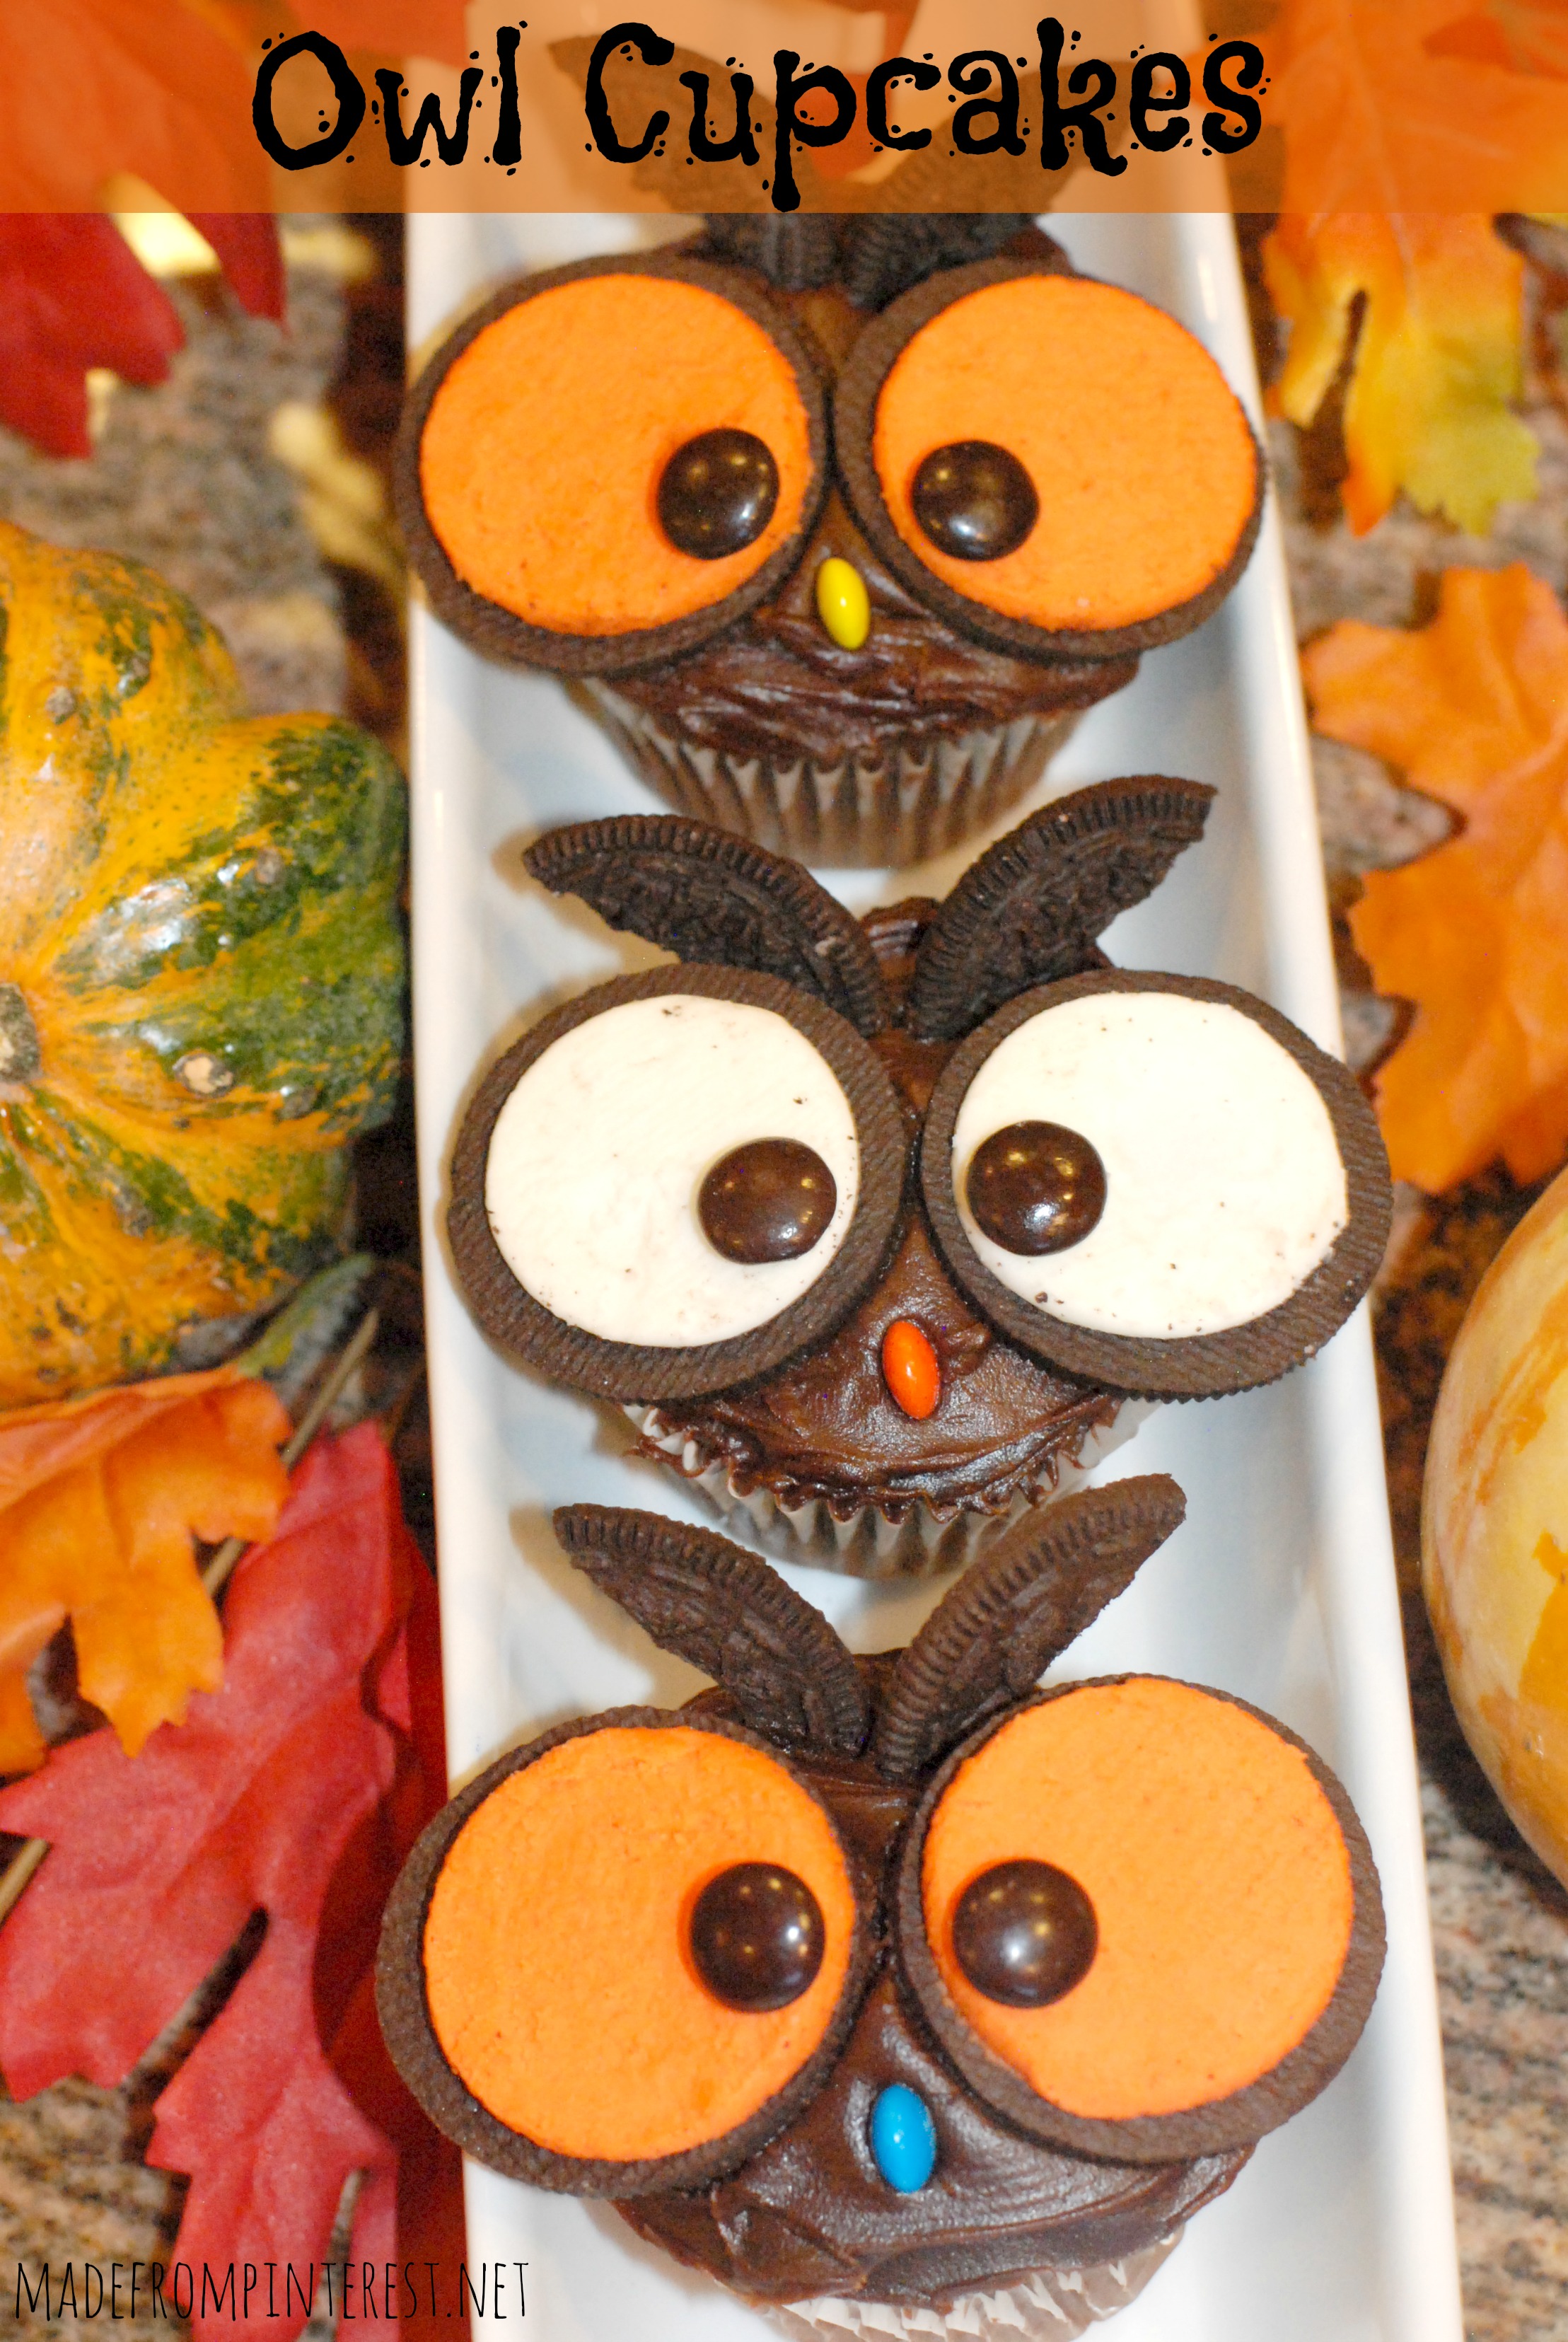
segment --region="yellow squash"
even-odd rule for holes
[[[397,903],[404,826],[404,787],[394,763],[370,736],[327,716],[247,718],[228,651],[185,598],[139,565],[95,553],[62,551],[0,525],[0,1407],[146,1374],[191,1356],[194,1334],[269,1304],[343,1242],[350,1198],[345,1142],[388,1114],[403,1051],[404,960]]]

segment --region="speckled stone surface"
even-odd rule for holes
[[[1444,1355],[1482,1271],[1533,1196],[1494,1174],[1435,1204],[1404,1196],[1378,1304],[1379,1365],[1420,1751],[1468,2331],[1472,2342],[1568,2342],[1568,1898],[1520,1843],[1458,1735],[1414,1589],[1422,1456]],[[244,318],[212,285],[177,291],[191,340],[165,388],[115,391],[91,464],[55,465],[0,435],[0,510],[61,543],[105,544],[154,563],[189,591],[228,633],[257,707],[338,706],[355,699],[355,654],[342,620],[354,581],[326,566],[304,519],[308,486],[272,452],[276,408],[316,400],[339,363],[345,303],[329,276],[298,271],[291,286],[291,335]],[[185,2184],[142,2166],[156,2091],[225,1986],[220,1977],[117,2092],[67,2082],[20,2107],[0,2098],[0,2334],[96,2336],[106,2319],[15,2317],[15,2264],[168,2260]],[[1542,499],[1505,512],[1488,540],[1465,539],[1403,508],[1360,542],[1333,515],[1331,434],[1306,446],[1278,425],[1271,447],[1285,515],[1299,627],[1303,638],[1344,615],[1395,625],[1424,615],[1444,565],[1524,558],[1561,591],[1568,585],[1568,427],[1537,380],[1528,411],[1543,444]],[[1363,870],[1405,859],[1445,835],[1446,815],[1393,785],[1373,758],[1318,743],[1317,774],[1330,890],[1342,915]],[[1341,921],[1341,956],[1352,1056],[1365,1064],[1387,1040],[1391,1013],[1367,995]],[[165,2342],[179,2329],[142,2314],[114,2327],[128,2342]],[[396,1132],[381,1145],[397,1184]]]

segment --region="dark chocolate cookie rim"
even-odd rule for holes
[[[793,1355],[830,1334],[874,1281],[897,1229],[908,1146],[891,1081],[866,1041],[838,1013],[778,977],[726,966],[696,964],[610,979],[545,1016],[490,1068],[467,1111],[454,1147],[446,1228],[460,1286],[484,1332],[509,1356],[552,1378],[609,1400],[657,1402],[699,1398],[774,1371]],[[815,1046],[837,1078],[850,1104],[860,1149],[860,1183],[855,1209],[841,1245],[806,1291],[761,1325],[741,1335],[693,1346],[638,1345],[604,1339],[554,1316],[517,1280],[498,1246],[485,1206],[488,1149],[497,1118],[523,1074],[564,1032],[624,1003],[668,996],[694,996],[744,1004],[777,1013]]]
[[[463,2149],[494,2170],[556,2192],[615,2199],[701,2187],[736,2169],[800,2113],[822,2087],[848,2039],[876,1959],[868,1916],[872,1904],[861,1867],[808,1774],[758,1735],[726,1718],[694,1711],[629,1707],[570,1720],[499,1758],[453,1798],[422,1832],[394,1886],[384,1916],[375,1971],[376,2006],[385,2041],[402,2078],[433,2122]],[[423,1945],[428,1909],[444,1861],[465,1823],[498,1787],[558,1746],[606,1728],[704,1731],[756,1749],[788,1773],[824,1815],[851,1884],[855,1917],[844,1985],[819,2041],[789,2081],[743,2122],[712,2140],[666,2156],[625,2160],[574,2157],[544,2147],[503,2122],[476,2097],[447,2058],[434,2028],[425,1991]]]
[[[945,1984],[926,1934],[922,1877],[924,1844],[931,1816],[963,1764],[999,1731],[1028,1710],[1084,1690],[1159,1678],[1133,1673],[1055,1686],[989,1719],[948,1756],[925,1787],[901,1850],[893,1904],[899,1962],[919,2008],[949,2060],[982,2100],[1029,2136],[1072,2152],[1114,2161],[1160,2164],[1251,2147],[1309,2105],[1339,2072],[1361,2037],[1378,1988],[1385,1949],[1385,1924],[1378,1876],[1365,1833],[1343,1786],[1309,1744],[1266,1712],[1233,1695],[1204,1686],[1192,1686],[1251,1716],[1305,1758],[1313,1778],[1330,1804],[1347,1850],[1353,1897],[1351,1934],[1339,1976],[1326,2006],[1300,2040],[1266,2074],[1222,2098],[1173,2113],[1114,2118],[1080,2116],[1051,2104],[981,2040],[959,2010]]]
[[[1066,1373],[1134,1396],[1204,1397],[1255,1387],[1276,1379],[1311,1356],[1339,1329],[1370,1286],[1386,1246],[1393,1208],[1387,1161],[1375,1117],[1351,1073],[1271,1006],[1250,993],[1213,980],[1108,968],[1023,993],[999,1009],[956,1049],[935,1086],[922,1139],[921,1180],[928,1217],[949,1272],[981,1312],[1025,1352]],[[1347,1222],[1323,1258],[1290,1296],[1256,1319],[1207,1334],[1178,1337],[1121,1335],[1077,1326],[1014,1295],[976,1254],[960,1218],[954,1182],[952,1140],[962,1102],[984,1059],[1017,1027],[1045,1009],[1071,999],[1106,992],[1165,993],[1235,1008],[1263,1028],[1309,1076],[1328,1113],[1346,1178]]]
[[[1267,471],[1258,436],[1227,382],[1253,452],[1253,490],[1249,514],[1223,565],[1199,593],[1132,625],[1094,629],[1046,627],[1008,616],[961,592],[923,563],[894,525],[876,470],[873,450],[876,409],[884,384],[896,359],[914,335],[953,302],[994,285],[1023,277],[1073,274],[1026,259],[1004,257],[969,265],[926,280],[896,298],[859,336],[834,387],[833,408],[834,468],[859,525],[876,554],[908,591],[951,626],[995,650],[1037,660],[1133,656],[1182,637],[1203,623],[1226,598],[1248,565],[1262,523]],[[1114,285],[1130,300],[1142,298]]]
[[[396,515],[408,556],[442,622],[481,654],[501,664],[544,669],[565,676],[621,676],[696,649],[770,597],[800,563],[830,485],[826,392],[808,348],[785,315],[764,295],[753,276],[674,250],[647,256],[600,256],[514,280],[454,328],[407,393],[394,454],[393,477]],[[808,422],[810,475],[797,525],[752,575],[716,602],[661,625],[599,636],[561,632],[534,625],[479,593],[461,577],[428,518],[423,496],[420,459],[424,428],[432,405],[453,365],[499,317],[537,295],[576,279],[614,275],[652,276],[688,283],[715,294],[763,327],[790,365]]]

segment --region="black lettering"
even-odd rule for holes
[[[372,2264],[361,2264],[360,2277],[363,2307],[361,2315],[375,2318],[379,2316],[375,2304],[375,2267]]]
[[[1003,151],[1017,156],[1024,153],[1024,142],[1018,130],[1019,87],[1010,59],[1000,51],[974,50],[954,58],[949,67],[947,78],[956,91],[973,94],[955,112],[952,123],[954,146],[965,155],[983,155]],[[986,115],[994,116],[994,126],[982,137],[974,125]],[[989,95],[994,74],[1000,86]]]
[[[1191,98],[1191,77],[1184,61],[1173,52],[1154,52],[1140,56],[1134,64],[1130,94],[1130,115],[1134,135],[1142,146],[1154,152],[1168,152],[1190,135],[1190,121],[1183,115],[1161,124],[1151,119],[1152,115],[1170,114],[1187,105]],[[1170,74],[1173,85],[1171,93],[1161,96],[1154,89],[1155,74],[1161,71]]]
[[[459,2314],[464,2314],[467,2302],[472,2301],[478,2316],[483,2318],[485,2313],[485,2292],[487,2278],[487,2267],[483,2262],[480,2266],[478,2292],[475,2296],[465,2264],[459,2262]]]
[[[275,2304],[275,2280],[276,2263],[270,2259],[266,2264],[268,2301],[267,2316],[269,2319],[275,2319],[279,2315]]]
[[[1099,113],[1116,94],[1115,69],[1098,58],[1085,58],[1069,74],[1068,93],[1082,99],[1077,105],[1063,105],[1060,96],[1059,68],[1064,40],[1062,20],[1047,16],[1037,26],[1041,50],[1042,114],[1041,164],[1047,170],[1063,170],[1070,159],[1066,134],[1071,127],[1077,129],[1084,155],[1096,174],[1119,176],[1127,167],[1125,156],[1112,156]]]
[[[1255,88],[1263,73],[1263,54],[1254,43],[1233,39],[1217,45],[1207,54],[1203,78],[1203,92],[1213,105],[1226,111],[1205,113],[1202,124],[1203,138],[1213,150],[1225,155],[1240,152],[1256,139],[1262,128],[1262,110],[1256,100],[1243,93]],[[1233,59],[1238,61],[1237,88],[1226,84],[1223,66]],[[1238,134],[1227,128],[1225,113],[1238,116],[1243,126]]]
[[[292,2314],[295,2293],[297,2284],[302,2312],[308,2320],[315,2289],[315,2272],[314,2263],[307,2266],[306,2277],[304,2283],[296,2280],[295,2265],[291,2262],[285,2265],[285,2302],[284,2315],[287,2319]]]
[[[504,2320],[506,2315],[502,2305],[502,2300],[504,2275],[504,2263],[497,2262],[493,2268],[493,2301],[492,2315],[494,2319]]]
[[[854,90],[846,76],[834,66],[817,67],[796,78],[801,57],[797,52],[780,50],[774,54],[775,90],[775,159],[771,196],[774,209],[790,213],[799,207],[799,193],[793,168],[792,137],[806,146],[825,147],[841,142],[853,125],[858,106]],[[800,115],[800,99],[818,88],[832,98],[835,110],[833,121],[820,125]]]
[[[496,164],[513,167],[521,160],[521,135],[516,59],[521,35],[516,26],[501,26],[495,33],[500,86],[499,116],[496,134],[491,157]]]
[[[208,2293],[211,2287],[215,2307],[221,2310],[226,2292],[230,2318],[235,2317],[235,2269],[233,2263],[228,2264],[226,2284],[222,2287],[211,2287],[211,2267],[204,2262],[202,2266],[202,2315],[206,2316]]]
[[[121,2271],[121,2265],[116,2261],[111,2264],[111,2306],[110,2314],[112,2321],[116,2321],[124,2315],[118,2306],[118,2292]]]
[[[334,2307],[333,2287],[336,2266],[329,2261],[322,2265],[322,2276],[325,2286],[327,2297],[327,2314],[330,2318],[336,2314]]]
[[[403,2264],[401,2278],[401,2289],[407,2297],[411,2306],[405,2310],[400,2308],[398,2314],[400,2321],[417,2317],[419,2305],[417,2290],[412,2275],[414,2264]]]
[[[84,2315],[89,2319],[95,2319],[102,2311],[104,2290],[102,2275],[96,2265],[86,2261],[84,2265]],[[95,2280],[97,2287],[97,2299],[95,2304],[91,2297],[91,2287]]]
[[[525,2293],[523,2275],[523,2271],[529,2265],[524,2262],[517,2262],[514,2264],[517,2271],[519,2282],[519,2317],[525,2317]]]
[[[127,2314],[130,2318],[134,2320],[135,2316],[138,2272],[145,2266],[139,2261],[134,2261],[131,2266],[130,2297]]]
[[[247,2262],[243,2263],[242,2317],[248,2320],[250,2293],[255,2287],[259,2275],[257,2265]]]
[[[167,2317],[169,2314],[163,2297],[163,2283],[165,2273],[165,2266],[155,2262],[149,2265],[153,2307],[152,2315],[155,2317]],[[190,2310],[182,2313],[188,2317]]]
[[[351,2292],[354,2280],[354,2266],[345,2260],[342,2267],[342,2317],[346,2320],[352,2320],[355,2314],[351,2306]]]
[[[175,2263],[170,2270],[170,2291],[176,2314],[188,2322],[195,2314],[195,2292],[194,2275],[188,2264]],[[178,2279],[182,2270],[185,2276],[189,2298],[183,2307],[179,2301]]]
[[[252,119],[257,139],[269,158],[285,169],[300,170],[326,163],[345,151],[363,121],[367,100],[340,46],[317,32],[306,31],[278,43],[262,60],[253,98]],[[336,125],[329,133],[302,146],[292,147],[284,140],[274,117],[273,86],[283,65],[305,52],[315,55],[325,69],[332,82],[338,109]]]
[[[625,22],[611,27],[596,41],[590,62],[585,92],[585,115],[596,148],[606,158],[623,164],[644,159],[668,128],[670,116],[661,108],[650,117],[639,144],[624,145],[617,135],[602,81],[604,66],[617,47],[629,43],[647,65],[664,65],[674,56],[674,45],[644,23]]]
[[[382,94],[383,123],[391,163],[403,168],[421,160],[426,133],[434,128],[439,159],[447,165],[460,164],[466,155],[473,100],[484,78],[482,67],[470,65],[462,73],[456,120],[450,134],[444,129],[437,93],[428,92],[422,102],[412,132],[404,132],[400,102],[401,73],[389,67],[377,70],[375,78]]]
[[[26,2291],[29,2310],[36,2311],[42,2297],[44,2315],[46,2320],[50,2317],[49,2293],[50,2268],[47,2263],[43,2265],[37,2290],[33,2289],[22,2263],[18,2260],[15,2311],[16,2318],[20,2321],[23,2290]]]
[[[941,81],[941,72],[934,64],[899,56],[878,65],[868,78],[865,98],[867,129],[874,143],[894,150],[915,150],[929,145],[932,134],[928,127],[895,133],[888,119],[888,95],[891,85],[900,79],[909,79],[917,90],[930,90]]]
[[[679,81],[693,93],[693,115],[687,141],[693,156],[702,162],[722,162],[738,159],[750,165],[759,160],[749,110],[754,85],[751,76],[738,71],[730,76],[735,108],[735,130],[731,137],[722,142],[710,138],[707,128],[710,81],[708,75],[694,70],[683,73]]]
[[[65,2274],[62,2282],[57,2316],[62,2321],[65,2314],[66,2294],[69,2289],[70,2308],[73,2318],[78,2315],[75,2293],[74,2266],[68,2261],[65,2267]]]
[[[424,2265],[429,2276],[430,2285],[431,2315],[434,2319],[437,2314],[435,2276],[437,2265],[427,2261]]]

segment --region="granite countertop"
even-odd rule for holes
[[[385,224],[299,223],[291,231],[289,333],[244,317],[213,277],[175,283],[189,343],[163,387],[109,391],[92,460],[54,463],[0,433],[0,511],[57,542],[106,545],[146,560],[187,590],[228,635],[257,709],[340,708],[397,741],[403,676],[383,481],[402,363],[397,249]],[[1535,1195],[1495,1173],[1434,1202],[1404,1194],[1376,1306],[1380,1382],[1419,1749],[1468,2335],[1473,2342],[1568,2342],[1568,1897],[1522,1845],[1464,1746],[1448,1704],[1416,1588],[1421,1460],[1445,1352],[1482,1271]],[[0,2097],[0,2278],[15,2261],[167,2259],[184,2183],[141,2165],[155,2094],[203,2019],[194,2006],[118,2092],[68,2082],[20,2107]],[[1531,381],[1527,414],[1542,442],[1542,495],[1531,506],[1504,508],[1491,536],[1474,541],[1400,508],[1365,539],[1352,538],[1334,505],[1334,419],[1305,441],[1282,425],[1271,435],[1302,638],[1348,615],[1394,625],[1426,614],[1434,576],[1444,565],[1524,560],[1561,593],[1568,586],[1568,424],[1541,380]],[[1445,834],[1445,817],[1356,752],[1317,743],[1317,783],[1353,1057],[1364,1062],[1387,1032],[1387,1012],[1367,994],[1342,922],[1362,871],[1403,859]],[[361,1166],[369,1243],[385,1253],[406,1252],[413,1236],[411,1134],[405,1118],[370,1143]],[[121,2319],[127,2342],[168,2337],[168,2323]],[[25,2320],[28,2335],[88,2333],[95,2325]],[[419,1484],[418,1416],[404,1459]],[[1272,325],[1259,307],[1260,355],[1271,358]],[[9,2286],[0,2283],[0,2330],[10,2330]]]

